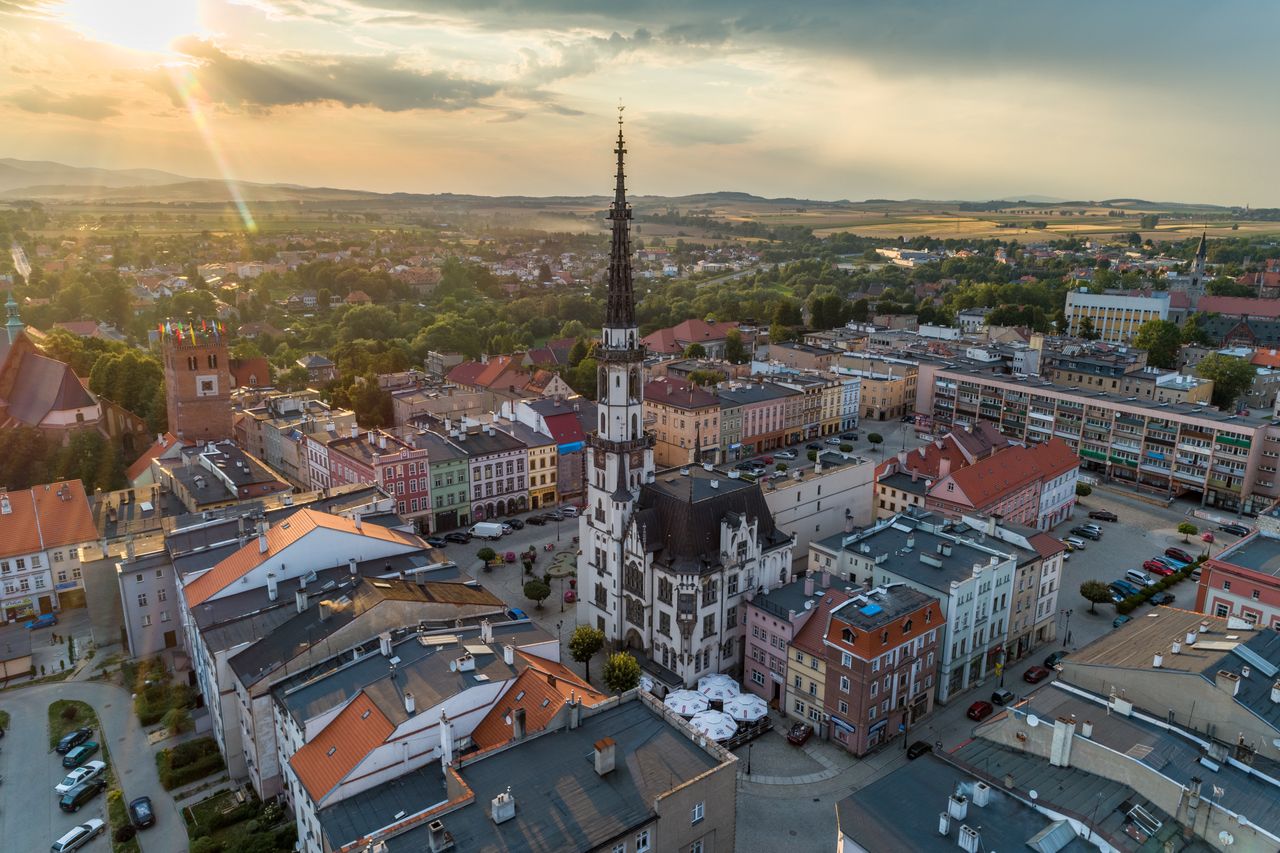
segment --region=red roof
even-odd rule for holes
[[[1031,448],[1012,447],[950,474],[950,478],[972,507],[979,509],[990,505],[1008,494],[1022,489],[1035,482],[1052,479],[1079,465],[1079,458],[1064,440],[1054,437],[1045,443]],[[930,491],[930,496],[951,503],[957,503],[942,490],[940,481]]]
[[[78,479],[37,486],[28,490],[0,492],[0,558],[31,553],[48,549],[97,541],[98,534],[83,485]]]
[[[1196,309],[1201,313],[1211,313],[1272,319],[1280,318],[1280,299],[1268,299],[1241,297],[1215,296],[1206,295],[1200,298]]]
[[[642,339],[642,343],[651,351],[665,353],[681,353],[687,345],[694,343],[704,343],[725,340],[729,331],[736,329],[738,324],[730,321],[711,323],[696,318],[684,321],[672,327],[658,330]]]
[[[593,688],[563,664],[520,653],[521,660],[527,665],[471,733],[472,742],[481,749],[486,749],[508,742],[512,736],[512,729],[509,715],[514,708],[523,708],[525,712],[525,731],[529,734],[545,729],[572,694],[589,708],[609,698]]]
[[[251,387],[266,386],[271,384],[271,376],[270,363],[266,357],[254,357],[247,359],[231,359],[229,367],[234,383],[234,387]]]
[[[319,802],[364,760],[373,749],[384,742],[394,732],[395,727],[368,695],[362,691],[310,741],[292,756],[290,763],[299,779],[310,795],[313,802]]]
[[[126,479],[133,482],[143,475],[149,466],[151,461],[159,457],[162,453],[180,443],[179,439],[171,433],[165,433],[155,442],[136,460],[126,469]]]
[[[1258,366],[1270,368],[1275,368],[1280,367],[1280,355],[1278,355],[1276,349],[1256,349],[1251,359],[1251,363]]]
[[[645,384],[644,391],[644,400],[650,403],[684,409],[700,409],[719,406],[719,397],[685,380],[672,377],[659,377]]]
[[[555,440],[557,444],[568,444],[576,442],[583,442],[587,439],[582,427],[578,414],[572,411],[567,411],[563,413],[550,415],[544,417],[549,433]]]
[[[792,641],[792,646],[805,651],[814,657],[826,657],[824,643],[831,610],[849,599],[851,595],[838,589],[831,587],[819,591],[823,593],[804,625]]]

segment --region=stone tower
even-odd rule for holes
[[[616,149],[615,198],[608,212],[612,227],[606,312],[598,351],[598,424],[589,439],[586,504],[580,520],[582,552],[579,558],[579,584],[578,623],[598,627],[615,643],[622,641],[623,625],[620,603],[625,537],[641,486],[654,476],[653,436],[644,431],[643,400],[643,350],[636,321],[628,225],[633,213],[626,200],[624,165],[625,148],[620,114]]]
[[[215,441],[233,438],[231,402],[232,378],[230,374],[228,348],[221,336],[210,334],[190,326],[186,330],[167,336],[162,345],[164,375],[169,431],[184,441]]]

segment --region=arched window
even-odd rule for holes
[[[639,438],[638,417],[636,414],[632,414],[631,419],[631,438],[634,439]]]

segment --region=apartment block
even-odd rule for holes
[[[1082,323],[1087,319],[1100,340],[1111,343],[1122,344],[1130,342],[1144,323],[1153,320],[1168,320],[1170,312],[1170,294],[1156,292],[1149,296],[1133,296],[1126,294],[1095,294],[1086,288],[1068,292],[1065,307],[1069,335],[1080,336]]]
[[[863,353],[842,353],[837,359],[832,369],[838,374],[859,377],[861,386],[860,397],[862,417],[868,420],[892,420],[915,412],[919,366],[913,361]]]
[[[1165,403],[1095,391],[1068,388],[1045,381],[1033,381],[957,367],[939,370],[935,376],[933,417],[938,429],[968,425],[981,420],[996,424],[1007,437],[1032,445],[1060,437],[1079,454],[1084,469],[1165,497],[1195,494],[1204,506],[1251,514],[1258,513],[1280,497],[1276,474],[1280,463],[1280,424],[1272,419],[1226,413],[1204,405]]]

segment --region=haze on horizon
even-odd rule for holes
[[[1072,199],[1128,198],[1280,207],[1273,143],[1280,130],[1273,85],[1280,74],[1280,58],[1269,43],[1280,24],[1280,5],[1236,0],[1210,4],[1165,0],[1126,3],[908,0],[854,5],[840,0],[701,0],[602,5],[584,0],[0,0],[0,156],[115,168],[155,168],[188,175],[385,191],[550,195],[608,193],[615,105],[625,102],[633,193],[668,195],[724,190],[813,198],[994,198],[1032,194]]]

